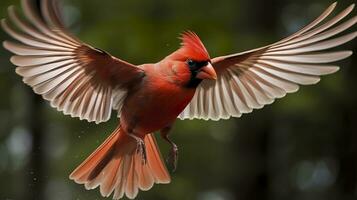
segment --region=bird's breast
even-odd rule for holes
[[[164,79],[147,77],[142,84],[140,88],[136,91],[128,95],[128,96],[124,102],[121,115],[121,122],[133,126],[134,131],[146,134],[161,129],[175,121],[177,117],[189,103],[194,95],[196,89],[189,88],[185,88],[167,81]]]

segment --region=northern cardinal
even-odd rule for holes
[[[109,197],[114,191],[113,199],[120,199],[125,195],[131,199],[137,196],[139,189],[148,190],[156,183],[170,183],[170,177],[157,146],[153,132],[160,131],[162,138],[169,142],[172,148],[168,159],[175,169],[177,160],[177,146],[168,137],[171,126],[177,118],[215,120],[239,117],[244,113],[248,113],[292,92],[297,92],[299,85],[309,85],[319,82],[320,76],[336,72],[339,67],[325,64],[349,57],[353,52],[345,51],[324,52],[326,50],[343,44],[357,37],[356,32],[332,38],[355,24],[357,20],[356,16],[339,24],[353,9],[352,5],[334,17],[322,23],[335,8],[336,2],[326,9],[317,19],[296,33],[280,41],[264,47],[241,53],[212,58],[199,38],[194,32],[186,32],[181,35],[182,42],[180,48],[157,63],[136,66],[113,56],[104,51],[85,44],[67,31],[60,18],[57,0],[41,0],[39,10],[31,0],[22,0],[22,8],[29,23],[18,16],[13,7],[9,7],[9,19],[18,29],[13,29],[5,18],[1,21],[3,29],[18,42],[5,41],[2,46],[17,55],[11,57],[11,62],[17,66],[16,71],[33,90],[51,103],[58,110],[75,117],[98,123],[106,121],[110,118],[112,109],[118,111],[119,125],[113,132],[69,177],[78,183],[84,184],[86,189],[93,189],[99,186],[102,196]]]

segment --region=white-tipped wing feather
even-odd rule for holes
[[[11,36],[21,43],[6,41],[2,44],[5,48],[16,55],[11,58],[11,62],[17,66],[16,72],[23,77],[23,81],[27,84],[32,87],[35,93],[42,95],[44,99],[49,100],[52,106],[65,113],[73,117],[77,117],[98,123],[109,120],[112,108],[120,109],[123,97],[126,95],[126,85],[141,78],[143,74],[143,71],[129,63],[118,59],[98,49],[93,48],[83,43],[68,32],[64,27],[60,18],[56,0],[41,0],[41,16],[38,12],[31,0],[22,0],[22,6],[25,16],[29,22],[20,18],[13,7],[9,7],[8,11],[9,15],[9,19],[16,28],[13,28],[4,18],[1,22],[3,29]]]
[[[239,117],[244,113],[248,113],[255,109],[262,108],[264,105],[273,103],[274,99],[283,97],[288,93],[296,92],[299,88],[299,85],[306,85],[315,84],[320,81],[320,76],[330,74],[336,72],[339,68],[333,65],[326,65],[329,63],[341,60],[350,56],[352,51],[340,51],[330,52],[323,51],[343,44],[353,39],[357,36],[357,31],[336,37],[333,37],[353,26],[357,21],[357,17],[355,16],[345,22],[338,24],[343,19],[353,10],[354,5],[352,5],[337,15],[326,22],[322,23],[330,14],[334,9],[337,3],[334,3],[314,21],[296,33],[278,42],[264,47],[241,53],[219,57],[212,59],[212,64],[219,75],[216,81],[204,80],[199,86],[191,102],[179,116],[180,119],[197,119],[213,120],[226,119],[232,116]]]

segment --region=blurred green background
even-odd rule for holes
[[[337,73],[323,78],[319,85],[302,87],[298,93],[291,94],[269,106],[237,119],[223,120],[218,122],[194,121],[177,121],[171,136],[181,148],[178,170],[172,174],[172,183],[168,185],[155,185],[149,192],[140,192],[137,199],[154,200],[310,200],[348,200],[357,199],[357,55],[339,63],[342,69]],[[106,50],[123,59],[136,64],[158,61],[179,47],[178,34],[185,30],[193,30],[201,37],[212,57],[254,48],[273,42],[295,31],[319,15],[333,1],[327,0],[199,0],[195,1],[173,0],[126,1],[122,0],[66,0],[64,4],[64,17],[69,28],[85,42]],[[0,200],[101,200],[98,190],[86,191],[82,185],[78,185],[68,179],[70,172],[86,158],[108,135],[117,125],[116,112],[109,122],[97,125],[75,119],[58,112],[30,90],[14,72],[14,68],[9,61],[10,54],[0,48],[0,133]],[[0,17],[6,17],[6,7],[12,4],[19,5],[19,0],[0,0]],[[341,0],[338,5],[339,12],[355,1],[350,0]],[[159,139],[160,147],[166,157],[168,150],[168,145]],[[342,47],[356,51],[356,40]],[[10,39],[0,30],[0,40]]]

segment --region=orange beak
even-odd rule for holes
[[[208,63],[205,67],[201,68],[201,69],[198,73],[196,77],[203,80],[204,79],[208,79],[215,80],[217,79],[217,75],[215,71],[215,70],[211,64],[212,63]]]

